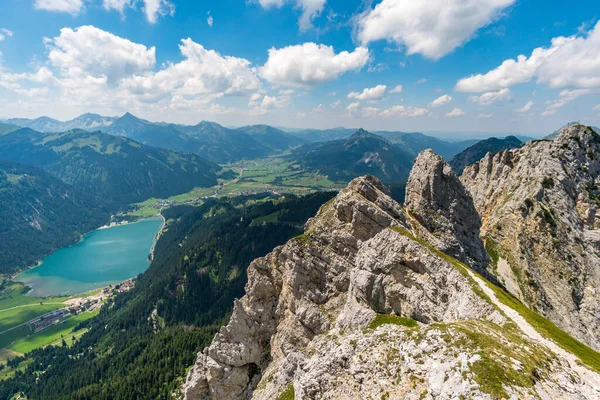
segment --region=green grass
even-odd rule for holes
[[[254,219],[251,224],[251,226],[260,225],[258,224],[267,223],[276,223],[278,220],[279,215],[281,211],[282,210],[280,210],[271,214],[264,216],[259,217]]]
[[[40,305],[38,301],[38,304],[27,305],[16,308],[0,311],[0,332],[1,332],[26,322],[46,313],[65,307],[65,305],[61,303],[57,304],[46,304]]]
[[[486,283],[494,292],[499,301],[515,310],[542,335],[552,340],[561,347],[575,355],[586,365],[596,372],[600,374],[600,353],[575,339],[548,320],[536,312],[529,309],[511,294],[485,280]]]
[[[58,324],[51,326],[43,331],[20,340],[13,345],[9,346],[9,350],[24,354],[32,350],[52,344],[57,341],[60,345],[62,335],[66,342],[70,344],[73,333],[73,328],[77,326],[80,323],[98,314],[99,310],[92,312],[86,312],[70,318]]]
[[[31,334],[31,330],[28,325],[23,325],[10,331],[0,335],[0,350],[8,347],[20,339],[26,337]]]
[[[288,384],[286,388],[285,388],[283,392],[281,392],[277,398],[277,400],[294,400],[295,398],[295,392],[294,388],[292,384]]]
[[[511,294],[494,285],[471,269],[471,272],[484,282],[488,287],[492,289],[500,302],[516,311],[543,336],[554,341],[559,346],[578,357],[581,362],[596,372],[600,374],[600,353],[575,339],[548,320],[536,312],[529,309]],[[477,288],[476,293],[485,298],[492,304],[491,299],[478,287],[477,283],[473,281],[470,275],[467,271],[469,268],[452,257],[445,254],[434,248],[402,228],[392,227],[392,229],[419,242],[438,255],[457,267],[459,271],[471,281],[473,286]]]
[[[418,323],[414,319],[390,314],[377,314],[376,318],[373,320],[369,326],[369,329],[375,329],[380,326],[385,324],[389,324],[408,327],[417,327]]]

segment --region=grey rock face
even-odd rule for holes
[[[530,307],[540,312],[561,328],[598,350],[600,346],[600,245],[600,196],[600,137],[588,127],[577,125],[562,129],[556,139],[530,142],[522,148],[487,156],[478,163],[466,168],[461,179],[473,197],[475,205],[483,220],[482,235],[488,247],[497,256],[490,267],[490,271],[498,276],[512,292]]]
[[[431,235],[427,235],[430,242],[438,249],[462,261],[481,272],[489,265],[489,257],[479,236],[481,225],[481,220],[475,208],[471,197],[447,163],[439,156],[430,150],[425,150],[418,155],[407,184],[405,206],[410,215],[417,219]]]
[[[360,330],[370,323],[377,313],[394,314],[410,317],[423,323],[446,322],[476,318],[503,321],[503,317],[490,304],[474,293],[468,280],[451,264],[403,232],[412,230],[401,207],[391,199],[382,184],[373,177],[357,178],[331,202],[321,208],[317,216],[306,223],[305,234],[276,249],[269,255],[252,263],[248,271],[249,279],[244,298],[236,302],[230,321],[217,335],[210,347],[200,354],[184,388],[187,399],[245,399],[253,395],[257,398],[270,398],[273,390],[280,390],[281,383],[300,373],[307,359],[303,351],[315,338],[335,330]],[[286,371],[268,390],[258,391],[259,381],[265,379],[266,370]]]

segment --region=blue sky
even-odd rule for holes
[[[340,126],[412,131],[518,132],[539,134],[551,132],[568,121],[578,120],[600,126],[600,8],[595,0],[578,0],[576,8],[564,1],[518,0],[251,0],[195,1],[171,0],[2,0],[0,7],[0,118],[49,116],[65,120],[89,111],[107,115],[120,115],[127,111],[148,119],[184,123],[212,120],[227,125],[264,123],[281,126],[322,128]]]

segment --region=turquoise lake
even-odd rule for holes
[[[148,257],[153,247],[156,234],[162,225],[162,218],[153,218],[139,221],[134,223],[96,230],[88,234],[78,243],[70,247],[61,249],[53,253],[44,259],[39,266],[19,274],[15,279],[24,283],[32,288],[30,295],[43,297],[50,296],[75,294],[118,283],[144,272],[149,266]]]

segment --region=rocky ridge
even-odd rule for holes
[[[305,233],[250,264],[245,296],[235,303],[230,321],[216,336],[211,345],[200,354],[182,389],[185,399],[331,399],[404,398],[408,399],[441,398],[552,398],[557,397],[591,399],[600,396],[600,376],[575,362],[534,335],[536,329],[507,313],[484,280],[455,258],[444,253],[441,249],[478,269],[485,261],[485,248],[477,235],[481,223],[468,194],[446,164],[430,152],[423,152],[418,158],[407,186],[407,209],[398,205],[379,181],[369,176],[355,179],[306,224]]]
[[[600,136],[589,127],[575,125],[562,129],[556,139],[530,142],[521,148],[488,155],[479,162],[465,169],[461,179],[471,194],[483,221],[482,235],[493,260],[488,269],[516,296],[531,308],[538,311],[557,325],[596,350],[600,349],[600,268],[600,189]]]

